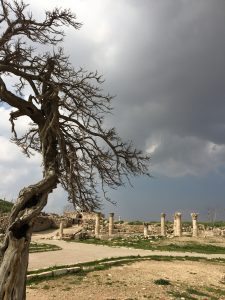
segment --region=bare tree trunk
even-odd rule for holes
[[[37,183],[21,190],[19,196],[10,216],[9,225],[1,252],[2,259],[0,269],[0,300],[22,300],[26,299],[26,276],[28,264],[29,251],[29,247],[31,239],[33,224],[36,218],[47,202],[48,195],[57,185],[57,175],[52,171],[48,171],[44,179]]]
[[[28,264],[28,259],[30,239],[24,238],[18,239],[14,238],[12,234],[10,235],[7,248],[4,254],[3,262],[2,262],[0,270],[0,300],[22,299],[26,298],[25,292],[26,294],[25,282],[26,284],[26,276]],[[32,236],[29,234],[29,238]]]

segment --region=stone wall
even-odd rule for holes
[[[69,218],[73,220],[73,224],[78,224],[92,222],[90,221],[95,222],[96,216],[96,212],[85,212],[74,211],[70,212],[66,212],[64,213],[64,217]],[[105,215],[101,214],[101,218],[104,218],[104,216]]]
[[[33,231],[35,232],[42,231],[50,229],[58,229],[60,225],[60,222],[63,221],[64,225],[64,227],[71,227],[73,223],[73,222],[72,218],[66,217],[62,217],[56,214],[51,214],[41,213],[36,219],[34,223],[34,226]],[[5,232],[8,225],[8,222],[9,214],[4,213],[6,214],[0,214],[0,234]]]
[[[34,226],[33,231],[36,232],[47,230],[52,228],[52,220],[47,216],[42,216],[42,215],[37,217],[34,223]]]
[[[36,221],[35,219],[34,227],[33,231],[35,232],[42,231],[50,229],[58,229],[60,226],[60,224],[63,220],[63,224],[64,228],[67,227],[71,227],[73,223],[73,222],[72,218],[66,217],[62,217],[56,214],[51,214],[41,213],[41,215],[37,217]]]

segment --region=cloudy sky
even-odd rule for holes
[[[133,140],[136,146],[151,153],[152,157],[150,169],[153,179],[142,178],[132,179],[133,187],[121,188],[110,193],[113,201],[117,201],[117,207],[104,203],[104,213],[113,211],[123,219],[141,219],[145,220],[158,219],[161,212],[166,212],[169,220],[175,211],[182,211],[188,221],[190,212],[195,211],[200,213],[199,219],[206,220],[216,215],[217,219],[225,219],[225,41],[224,37],[225,25],[225,0],[219,0],[63,0],[40,1],[30,0],[30,8],[37,17],[41,17],[45,9],[51,9],[56,6],[70,8],[77,14],[77,20],[84,24],[78,32],[68,28],[64,44],[65,52],[69,54],[75,67],[83,67],[89,70],[98,70],[106,80],[104,87],[106,91],[116,96],[113,104],[115,113],[107,119],[107,123],[117,127],[119,134],[126,140]],[[0,178],[1,184],[0,197],[14,200],[20,188],[41,178],[40,158],[36,156],[29,160],[20,153],[16,146],[8,142],[10,135],[10,128],[8,120],[9,109],[0,107]],[[61,212],[66,203],[66,194],[59,188],[50,198],[47,210]],[[27,120],[20,119],[21,128],[25,126]]]

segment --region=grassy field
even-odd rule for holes
[[[175,241],[171,240],[170,244],[163,244],[164,238],[150,239],[146,239],[136,236],[138,237],[122,238],[116,238],[109,240],[103,240],[95,238],[87,239],[78,242],[86,243],[111,246],[127,247],[139,249],[152,250],[168,251],[187,252],[191,252],[211,254],[225,254],[225,247],[209,244],[202,244],[195,242],[190,241],[180,244]]]

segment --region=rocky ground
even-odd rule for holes
[[[225,264],[219,263],[191,261],[142,261],[102,271],[94,271],[89,273],[69,275],[42,282],[38,284],[34,284],[27,288],[27,300],[34,300],[67,299],[76,300],[89,299],[110,300],[163,299],[161,300],[174,299],[209,299],[213,300],[220,299],[225,299],[225,284],[219,281],[225,274]],[[59,241],[48,239],[55,235],[55,232],[50,231],[33,235],[33,240],[56,244],[59,243],[62,250],[49,253],[34,253],[30,255],[30,269],[56,264],[60,262],[73,263],[81,261],[89,261],[111,256],[136,255],[132,252],[140,251],[148,255],[150,251],[124,248],[116,248]],[[198,238],[199,243],[210,243],[220,246],[225,246],[225,242],[224,238],[214,238]],[[193,241],[193,238],[182,237],[172,241],[174,242],[185,243],[189,241]],[[160,252],[154,251],[154,254],[163,255],[184,255],[184,253],[164,252]],[[186,253],[185,254],[192,256],[204,256],[200,254]],[[171,243],[170,238],[163,243]],[[206,257],[214,257],[214,255],[203,255]],[[218,255],[222,257],[225,255]]]
[[[110,300],[159,299],[165,300],[170,299],[225,299],[225,284],[220,283],[221,276],[225,273],[225,266],[217,263],[181,261],[142,261],[118,267],[113,267],[110,269],[102,271],[94,271],[87,274],[80,275],[76,274],[46,281],[27,288],[27,299],[32,300],[69,299],[74,300],[99,299]]]

